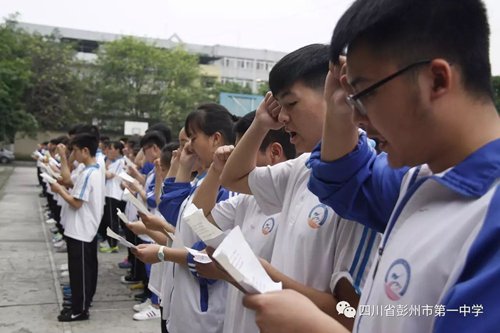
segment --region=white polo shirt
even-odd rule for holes
[[[117,175],[124,170],[124,166],[125,166],[123,158],[119,158],[114,161],[108,165],[107,170],[115,175],[113,178],[107,179],[105,183],[106,189],[106,193],[104,194],[108,197],[121,201],[122,200],[123,190],[121,187],[121,178]]]
[[[269,216],[263,213],[252,195],[239,194],[224,201],[219,202],[211,211],[212,216],[219,227],[224,231],[231,230],[237,225],[241,228],[243,235],[253,251],[257,256],[269,261],[271,257],[279,221],[279,214]],[[247,308],[243,307],[243,293],[233,286],[228,284],[228,289],[224,321],[223,332],[230,333],[258,332],[258,328],[255,322],[255,312]]]
[[[278,270],[301,283],[321,291],[325,291],[335,287],[332,283],[332,279],[337,280],[339,275],[349,277],[357,291],[361,289],[365,281],[368,269],[371,264],[381,236],[374,231],[357,223],[343,223],[338,215],[328,206],[320,202],[317,196],[310,192],[307,186],[311,171],[306,165],[310,154],[303,154],[297,158],[273,166],[259,167],[253,170],[249,176],[249,186],[256,200],[264,213],[271,215],[282,212],[281,219],[277,233],[271,263]],[[342,226],[337,225],[342,222]]]
[[[211,333],[222,332],[224,318],[226,299],[227,283],[224,281],[217,281],[213,284],[208,286],[205,291],[200,285],[198,279],[194,277],[187,267],[176,264],[174,264],[172,269],[173,273],[173,289],[169,309],[169,317],[167,325],[168,331],[172,333],[193,332],[202,332]],[[193,192],[184,200],[179,213],[179,218],[176,225],[175,239],[172,246],[174,248],[184,245],[190,247],[200,240],[183,220],[182,217],[186,207],[192,202],[194,192]],[[197,185],[201,184],[202,180],[199,180]]]
[[[87,166],[79,175],[70,194],[76,198],[83,201],[82,206],[78,209],[68,206],[65,212],[65,229],[64,234],[71,238],[86,242],[91,242],[97,233],[98,229],[103,213],[104,204],[103,187],[103,180],[104,174],[102,173],[98,164]]]

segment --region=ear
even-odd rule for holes
[[[86,147],[82,148],[81,150],[84,155],[86,155],[90,156],[90,152],[88,148]]]
[[[452,86],[455,73],[451,68],[451,66],[449,62],[443,59],[436,59],[431,62],[430,67],[430,73],[431,87],[430,96],[431,100],[435,100],[447,94]]]
[[[218,147],[223,145],[224,144],[223,139],[223,137],[221,133],[219,132],[215,132],[212,136],[212,144],[214,147]]]
[[[272,164],[273,165],[283,161],[287,159],[286,158],[284,154],[283,148],[280,143],[276,142],[273,142],[268,148]]]

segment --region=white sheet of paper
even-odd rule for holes
[[[112,231],[109,227],[107,227],[106,232],[107,236],[108,236],[115,239],[121,244],[127,247],[128,248],[136,248],[135,245],[134,245],[126,240],[126,239]]]
[[[138,199],[127,189],[125,189],[123,193],[123,198],[127,201],[131,202],[141,213],[146,214],[150,214],[150,213],[144,204]]]
[[[122,179],[123,180],[132,183],[136,182],[136,179],[135,179],[124,171],[123,171],[116,175]]]
[[[184,214],[183,220],[187,223],[198,237],[207,245],[216,248],[222,241],[225,237],[224,233],[208,221],[204,215],[203,211],[201,209],[197,209],[195,205],[191,205],[196,208],[196,210],[190,209],[193,207],[188,207],[192,213],[188,215]]]
[[[263,293],[282,289],[282,284],[273,281],[264,269],[246,241],[239,226],[236,226],[225,238],[215,251],[212,257],[235,279],[237,283],[241,285],[243,289],[249,293]]]
[[[56,179],[55,179],[46,173],[44,172],[43,171],[40,175],[42,178],[46,180],[49,184],[53,184],[57,182]]]
[[[188,247],[185,247],[188,251],[193,257],[193,260],[199,263],[204,264],[211,263],[212,261],[208,255],[208,254],[205,253]]]
[[[59,162],[52,157],[50,157],[49,160],[49,164],[59,169],[60,169],[61,165],[60,162]]]
[[[49,165],[42,163],[41,166],[41,168],[45,170],[47,174],[56,179],[62,178],[61,177],[60,173],[55,172]]]
[[[125,214],[118,208],[117,209],[117,216],[126,224],[130,223],[130,222]]]

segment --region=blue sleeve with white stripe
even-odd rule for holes
[[[146,200],[148,208],[156,208],[157,204],[156,203],[155,190],[156,178],[156,174],[155,174],[152,181],[151,182],[146,190]]]
[[[182,203],[189,195],[191,191],[192,187],[190,183],[171,183],[167,188],[166,192],[161,196],[161,200],[158,206],[158,209],[162,215],[168,222],[174,226],[176,225],[178,217]],[[164,192],[166,187],[164,186]]]
[[[359,222],[380,232],[384,232],[385,227],[388,222],[393,209],[397,201],[402,180],[409,168],[393,169],[388,166],[387,155],[383,153],[377,156],[376,152],[369,145],[365,134],[361,134],[357,147],[349,154],[333,162],[322,162],[321,157],[321,143],[316,147],[311,154],[308,165],[312,170],[308,186],[312,193],[318,196],[319,200],[333,208],[336,213],[345,218]]]
[[[466,312],[446,312],[445,316],[437,317],[434,328],[434,333],[465,332],[486,333],[499,331],[500,323],[498,316],[500,312],[500,195],[500,186],[498,186],[492,199],[482,228],[471,247],[468,254],[464,268],[456,283],[449,291],[442,302],[446,309],[461,309]]]

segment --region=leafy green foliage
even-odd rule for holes
[[[33,135],[40,129],[49,130],[65,130],[74,124],[84,122],[98,124],[105,133],[122,133],[124,120],[155,122],[161,121],[167,123],[175,131],[181,128],[188,113],[202,102],[218,102],[220,92],[251,94],[251,89],[235,83],[219,83],[215,78],[202,76],[198,57],[179,47],[172,49],[164,49],[132,37],[126,37],[101,45],[93,61],[80,61],[77,53],[78,47],[61,38],[56,30],[49,36],[30,34],[16,28],[15,16],[0,26],[0,141],[13,141],[18,131]]]

